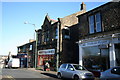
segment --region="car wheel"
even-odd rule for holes
[[[62,78],[61,73],[58,73],[57,76],[60,80]]]
[[[74,78],[74,80],[82,80],[78,78],[80,77],[79,76],[75,75]]]

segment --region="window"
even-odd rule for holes
[[[42,33],[42,34],[42,42],[46,41],[45,40],[44,36],[45,37],[44,33]]]
[[[18,52],[22,51],[20,50],[22,49],[18,48]]]
[[[98,13],[95,15],[96,25],[96,32],[101,32],[101,20],[100,13]]]
[[[58,28],[56,28],[55,35],[55,39],[58,39]]]
[[[94,15],[89,16],[89,30],[90,34],[92,34],[96,32],[101,32],[102,31],[101,24],[101,18],[100,13],[97,13]]]
[[[32,46],[31,44],[29,50],[32,50]]]
[[[26,52],[26,46],[23,46],[23,52]]]
[[[66,68],[67,64],[62,64],[61,68]]]
[[[83,50],[83,63],[84,67],[88,68],[86,69],[101,71],[102,70],[103,71],[109,68],[109,61],[110,63],[109,58],[109,49],[108,48],[104,49],[101,49],[97,46],[91,46],[89,47],[84,47]]]
[[[69,64],[67,69],[70,70],[72,70],[73,72],[74,68],[70,65]]]
[[[94,33],[94,27],[95,29],[94,24],[94,16],[93,15],[89,17],[89,24],[90,34]]]
[[[87,70],[85,68],[79,65],[73,65],[76,70]]]
[[[50,32],[48,30],[46,33],[46,41],[49,41],[49,36]]]
[[[68,28],[66,29],[64,29],[62,30],[63,34],[63,39],[70,39],[70,29]]]

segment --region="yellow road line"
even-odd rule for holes
[[[6,75],[7,76],[3,76],[3,78],[7,78],[11,80],[15,80],[14,77]]]

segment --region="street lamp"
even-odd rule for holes
[[[36,28],[35,24],[30,23],[26,21],[26,22],[23,23],[26,24],[30,24],[34,26],[35,31],[36,35],[36,39],[35,52],[35,68],[37,68],[37,55],[38,57],[37,53],[37,49],[38,37],[37,30],[35,28]],[[34,34],[34,38],[35,40],[35,36]]]
[[[26,21],[25,20],[24,24],[29,24],[34,26],[34,30],[36,31],[36,25],[32,23],[30,23]],[[34,34],[34,41],[35,39],[35,32]]]

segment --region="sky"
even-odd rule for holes
[[[0,55],[8,55],[10,51],[12,55],[13,54],[17,54],[17,46],[19,46],[29,42],[29,39],[34,39],[34,31],[35,29],[33,25],[28,24],[24,24],[24,22],[28,22],[36,25],[36,29],[40,29],[43,22],[47,13],[51,19],[53,19],[57,20],[57,18],[62,18],[69,15],[77,12],[80,11],[80,6],[81,2],[3,2],[1,3],[0,4],[0,8],[1,12],[0,18],[1,16],[0,22],[2,22],[2,24],[0,24],[1,28],[0,26]],[[85,2],[87,8],[87,12],[88,11],[96,7],[106,3],[107,2]]]

